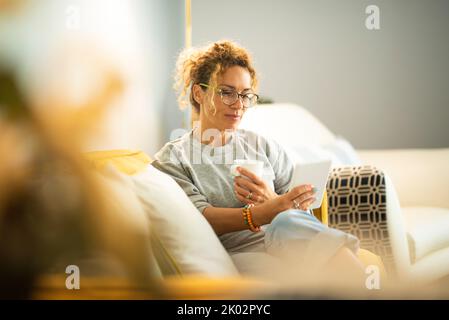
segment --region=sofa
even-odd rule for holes
[[[132,281],[122,273],[105,276],[83,277],[82,291],[67,291],[64,286],[65,275],[57,274],[46,275],[37,283],[34,297],[51,299],[130,298],[142,298],[221,299],[226,298],[283,297],[282,293],[294,291],[293,298],[310,297],[310,289],[300,285],[305,280],[293,273],[288,274],[289,286],[279,278],[278,262],[267,254],[249,253],[228,254],[205,219],[196,209],[174,180],[151,166],[151,157],[140,151],[124,150],[90,152],[85,156],[90,167],[105,176],[104,183],[116,185],[115,193],[110,194],[110,202],[123,202],[118,206],[128,215],[143,216],[148,223],[152,265],[151,276],[161,281],[157,289],[142,290],[142,283]],[[432,255],[417,258],[417,263],[403,263],[410,261],[413,250],[421,250],[426,247],[413,248],[412,230],[404,215],[404,207],[400,205],[399,198],[403,193],[390,175],[390,167],[382,165],[383,156],[375,151],[354,151],[348,142],[337,138],[305,109],[295,105],[260,105],[249,111],[241,126],[278,140],[296,161],[313,161],[312,157],[330,157],[334,163],[321,208],[313,213],[326,224],[357,235],[361,241],[360,258],[367,267],[376,266],[381,270],[383,279],[398,276],[404,283],[412,279],[426,284],[447,274],[444,256],[441,265],[427,264],[428,269],[415,267],[426,259],[432,259]],[[315,130],[314,139],[310,146],[296,145],[296,138],[307,133],[300,130]],[[292,119],[295,124],[305,120],[305,126],[298,125],[289,130],[283,130],[289,126],[276,127],[276,117],[280,115],[284,119]],[[443,223],[440,230],[446,230]],[[321,290],[318,296],[323,297]]]
[[[357,235],[362,240],[362,246],[380,255],[386,264],[388,270],[404,283],[415,283],[428,284],[433,283],[449,275],[449,169],[449,148],[429,149],[365,150],[355,150],[346,139],[333,133],[305,108],[294,104],[282,103],[261,105],[248,111],[240,126],[275,139],[288,150],[292,158],[299,162],[312,162],[324,158],[333,160],[333,172],[328,184],[329,204],[329,225]],[[349,202],[357,197],[350,196],[352,192],[363,194],[370,190],[374,192],[371,199],[363,197],[368,202],[357,205]],[[353,174],[361,177],[359,182],[350,178]],[[347,179],[338,179],[337,175],[349,177]],[[339,184],[340,189],[336,192],[334,188]],[[352,181],[353,185],[341,186]]]
[[[243,253],[227,254],[211,227],[172,178],[150,166],[151,157],[140,151],[124,150],[109,150],[89,153],[85,155],[93,171],[103,174],[105,183],[123,187],[109,193],[111,202],[122,202],[117,207],[123,208],[130,217],[144,215],[148,221],[151,247],[151,258],[154,262],[151,272],[152,277],[162,280],[161,288],[168,290],[167,295],[162,297],[189,299],[208,298],[208,299],[270,297],[285,291],[287,287],[298,292],[296,298],[310,293],[310,285],[294,268],[288,269],[276,258],[264,253]],[[134,298],[162,298],[153,293],[139,290],[139,285],[129,281],[121,274],[110,275],[106,277],[83,277],[83,291],[77,292],[64,290],[62,276],[58,274],[44,276],[36,287],[34,297],[47,299]],[[384,280],[386,275],[382,259],[368,250],[360,249],[359,257],[365,266],[377,266]],[[316,217],[327,224],[329,220],[328,197],[325,196],[321,207],[313,211]],[[128,191],[133,190],[143,210],[137,209],[133,198]],[[336,183],[334,188],[329,188],[331,192],[338,191],[339,187]],[[334,172],[337,179],[343,176],[338,172]],[[308,288],[307,294],[302,291]]]

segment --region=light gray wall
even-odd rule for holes
[[[449,0],[418,1],[414,0],[365,1],[361,0],[328,1],[320,0],[230,0],[224,1],[192,0],[193,44],[197,45],[224,38],[236,39],[253,53],[261,80],[260,93],[279,102],[294,102],[307,108],[335,133],[347,138],[356,148],[396,148],[449,147]],[[365,26],[365,8],[372,4],[380,7],[380,30],[370,32]]]
[[[185,5],[183,0],[153,0],[149,1],[145,0],[146,8],[144,15],[148,20],[149,30],[156,30],[157,36],[152,39],[146,51],[149,57],[157,57],[155,62],[156,70],[148,70],[154,79],[150,90],[156,94],[158,98],[157,109],[158,107],[158,122],[160,123],[161,137],[157,143],[157,151],[170,139],[172,132],[180,128],[188,129],[189,123],[189,117],[188,110],[181,111],[178,106],[175,92],[173,88],[174,80],[174,73],[177,56],[184,46],[185,26]]]

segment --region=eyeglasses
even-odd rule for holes
[[[226,105],[230,106],[234,104],[241,98],[242,103],[244,108],[250,108],[256,105],[258,101],[259,97],[257,94],[253,93],[239,94],[235,89],[229,88],[216,88],[206,84],[200,83],[199,85],[204,87],[211,88],[217,91],[219,94],[223,103]]]

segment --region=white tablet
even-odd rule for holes
[[[296,186],[306,184],[311,184],[317,189],[315,198],[317,199],[311,204],[310,209],[315,209],[320,207],[322,202],[323,195],[326,188],[327,183],[329,175],[331,168],[332,160],[322,160],[324,161],[309,163],[301,164],[297,163],[294,168],[293,176],[289,186],[289,190]]]

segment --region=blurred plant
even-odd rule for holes
[[[12,13],[12,11],[17,11],[21,9],[26,2],[28,0],[0,0],[0,13]]]
[[[151,250],[146,226],[138,225],[122,212],[124,208],[110,200],[100,178],[88,167],[80,151],[82,144],[111,101],[121,93],[124,85],[117,73],[111,68],[103,70],[103,88],[81,106],[70,108],[60,99],[49,97],[45,100],[29,102],[18,86],[12,71],[0,68],[0,153],[2,157],[0,167],[0,298],[24,298],[31,294],[36,279],[59,263],[70,262],[97,252],[103,252],[117,260],[140,288],[155,294],[162,293],[152,276]],[[59,104],[57,108],[32,107],[33,103]]]

